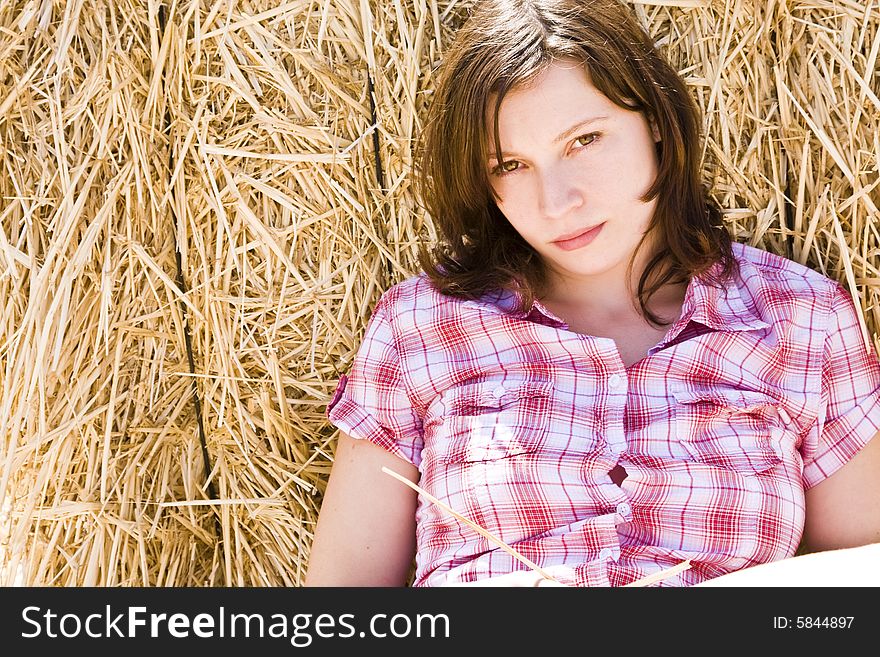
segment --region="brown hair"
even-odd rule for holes
[[[438,290],[453,297],[475,299],[492,289],[515,288],[521,294],[521,311],[527,311],[546,282],[545,266],[537,252],[514,230],[496,205],[487,165],[489,138],[486,119],[490,101],[494,99],[495,132],[491,142],[500,153],[497,120],[500,104],[509,90],[529,83],[555,60],[574,59],[583,63],[595,87],[619,107],[644,113],[660,131],[658,176],[642,200],[657,199],[656,209],[640,246],[651,231],[657,234],[657,253],[652,255],[638,283],[638,300],[643,315],[657,326],[664,324],[645,307],[652,294],[668,283],[683,283],[721,261],[721,268],[709,281],[718,284],[736,270],[729,233],[722,227],[720,213],[700,180],[700,113],[681,78],[657,51],[632,12],[616,0],[484,0],[478,3],[444,56],[421,145],[418,176],[419,193],[441,236],[439,244],[420,247],[420,264]]]

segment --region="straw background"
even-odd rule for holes
[[[472,3],[452,0],[179,0],[2,0],[0,9],[0,585],[291,586],[302,582],[337,434],[323,414],[339,375],[349,368],[375,301],[384,289],[416,272],[416,243],[435,234],[412,192],[412,155],[439,60]],[[790,257],[845,283],[863,311],[866,340],[878,348],[880,281],[880,81],[880,3],[876,0],[638,0],[632,6],[688,83],[705,114],[707,174],[734,238]]]

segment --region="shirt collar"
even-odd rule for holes
[[[721,284],[707,282],[710,276],[719,272],[722,264],[716,263],[704,274],[692,277],[687,290],[680,318],[677,323],[685,324],[689,321],[695,321],[715,330],[742,331],[767,328],[771,326],[746,305],[743,296],[742,278],[743,270],[752,266],[747,261],[737,258],[741,271],[731,279]]]
[[[680,316],[670,328],[669,335],[676,335],[692,320],[715,330],[740,331],[763,329],[770,326],[745,304],[741,291],[742,273],[752,265],[743,258],[737,257],[740,267],[740,273],[720,286],[707,282],[707,278],[720,270],[722,264],[716,263],[704,274],[692,277],[688,285]],[[564,328],[568,325],[536,299],[527,312],[517,311],[520,295],[516,290],[507,289],[491,291],[475,302],[494,311],[557,328]],[[735,255],[740,256],[739,244],[734,244]]]
[[[521,296],[517,290],[513,289],[490,290],[478,300],[470,303],[475,303],[491,311],[558,328],[566,328],[567,324],[537,300],[533,301],[531,308],[524,312],[519,309]]]

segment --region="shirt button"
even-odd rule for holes
[[[624,502],[617,505],[616,510],[620,515],[625,516],[629,516],[631,513],[631,507],[628,503]]]
[[[604,548],[600,550],[598,556],[599,560],[606,561],[611,560],[613,556],[613,551],[608,548]]]
[[[616,374],[609,376],[608,383],[609,387],[614,388],[618,387],[621,382],[621,377]]]
[[[500,399],[504,395],[506,391],[504,387],[503,386],[499,386],[493,390],[493,396]]]

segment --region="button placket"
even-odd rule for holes
[[[623,414],[625,413],[626,401],[626,382],[625,377],[617,373],[613,373],[607,379],[608,388],[613,392],[609,395],[609,413],[620,413],[620,422],[611,422],[609,428],[609,433],[606,437],[606,442],[613,453],[620,455],[625,452],[627,448],[626,438],[623,434]],[[619,432],[614,430],[619,428]]]

